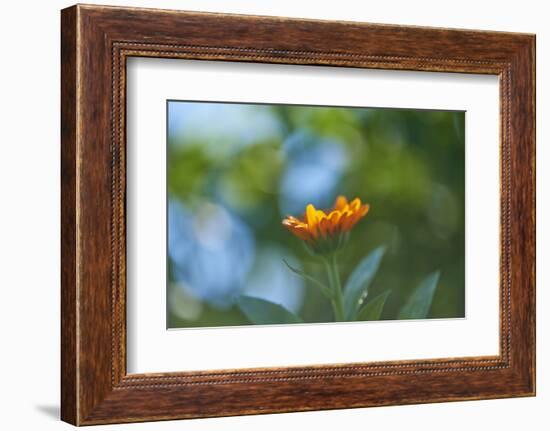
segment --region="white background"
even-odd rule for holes
[[[128,62],[127,172],[128,176],[127,220],[128,274],[128,373],[340,363],[473,356],[496,356],[499,349],[499,251],[499,226],[495,222],[499,217],[499,82],[496,76],[397,71],[388,71],[281,65],[262,65],[165,59],[139,58]],[[427,108],[466,111],[466,318],[411,321],[360,322],[323,325],[276,325],[251,327],[166,330],[166,142],[166,99],[217,101],[310,104],[330,104],[338,106],[357,106]]]
[[[0,215],[0,286],[1,290],[0,315],[2,332],[0,397],[2,408],[0,427],[11,430],[28,429],[53,430],[71,428],[57,420],[59,392],[59,44],[59,9],[71,3],[63,1],[4,2],[0,19],[2,54],[0,89],[2,107],[0,173],[2,208]],[[538,327],[538,397],[532,398],[318,412],[100,427],[95,429],[198,430],[316,429],[321,430],[348,429],[467,430],[488,427],[499,430],[546,429],[550,421],[549,326],[548,312],[550,299],[547,293],[550,272],[543,264],[550,259],[550,231],[544,221],[550,218],[550,171],[542,167],[550,165],[550,151],[547,145],[550,131],[547,120],[550,116],[549,67],[550,38],[549,15],[542,0],[525,0],[521,2],[464,0],[447,3],[439,1],[406,1],[360,2],[353,0],[322,2],[289,0],[255,1],[220,0],[174,1],[133,0],[112,2],[106,0],[101,3],[126,5],[331,19],[357,20],[386,23],[533,32],[537,32],[538,202],[538,291],[537,295]]]

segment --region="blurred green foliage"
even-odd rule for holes
[[[353,228],[349,242],[338,257],[341,279],[345,281],[363,257],[381,245],[387,249],[368,292],[370,300],[391,290],[382,311],[373,308],[369,313],[383,319],[394,318],[411,297],[413,291],[427,275],[438,271],[440,276],[428,316],[436,318],[463,317],[465,272],[465,179],[464,112],[399,109],[321,107],[279,105],[252,105],[169,101],[167,180],[169,206],[169,240],[168,327],[241,325],[251,323],[235,303],[241,295],[267,299],[299,314],[304,322],[333,321],[330,305],[319,290],[288,270],[282,258],[319,279],[325,277],[323,267],[306,252],[300,241],[282,227],[281,220],[288,214],[299,216],[310,202],[321,208],[330,206],[339,193],[351,198],[358,197],[370,204],[370,213]]]

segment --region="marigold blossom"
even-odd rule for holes
[[[362,204],[360,199],[356,198],[350,202],[343,196],[338,196],[332,209],[326,212],[322,210],[316,209],[314,205],[308,204],[303,218],[298,218],[291,216],[286,217],[282,222],[285,227],[297,237],[303,240],[309,246],[312,251],[319,253],[325,253],[334,252],[344,244],[347,239],[349,231],[355,226],[355,224],[367,214],[369,210],[369,204]]]

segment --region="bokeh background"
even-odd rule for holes
[[[168,101],[167,151],[168,227],[168,328],[251,324],[234,303],[242,293],[275,302],[300,315],[305,322],[324,322],[333,320],[330,304],[317,289],[289,271],[282,260],[319,278],[325,278],[324,269],[280,223],[286,215],[300,216],[309,202],[320,208],[329,208],[338,194],[360,198],[371,205],[370,213],[352,231],[350,240],[338,258],[343,282],[362,257],[380,245],[386,245],[387,251],[369,292],[370,297],[391,288],[381,319],[392,319],[420,280],[437,269],[441,274],[429,318],[464,317],[465,249],[465,179],[464,112],[375,108],[359,108]]]

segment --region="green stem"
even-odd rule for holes
[[[338,271],[337,263],[335,254],[333,254],[327,259],[323,259],[327,268],[328,275],[330,287],[332,294],[332,304],[336,321],[345,321],[345,315],[342,292],[339,274]]]

